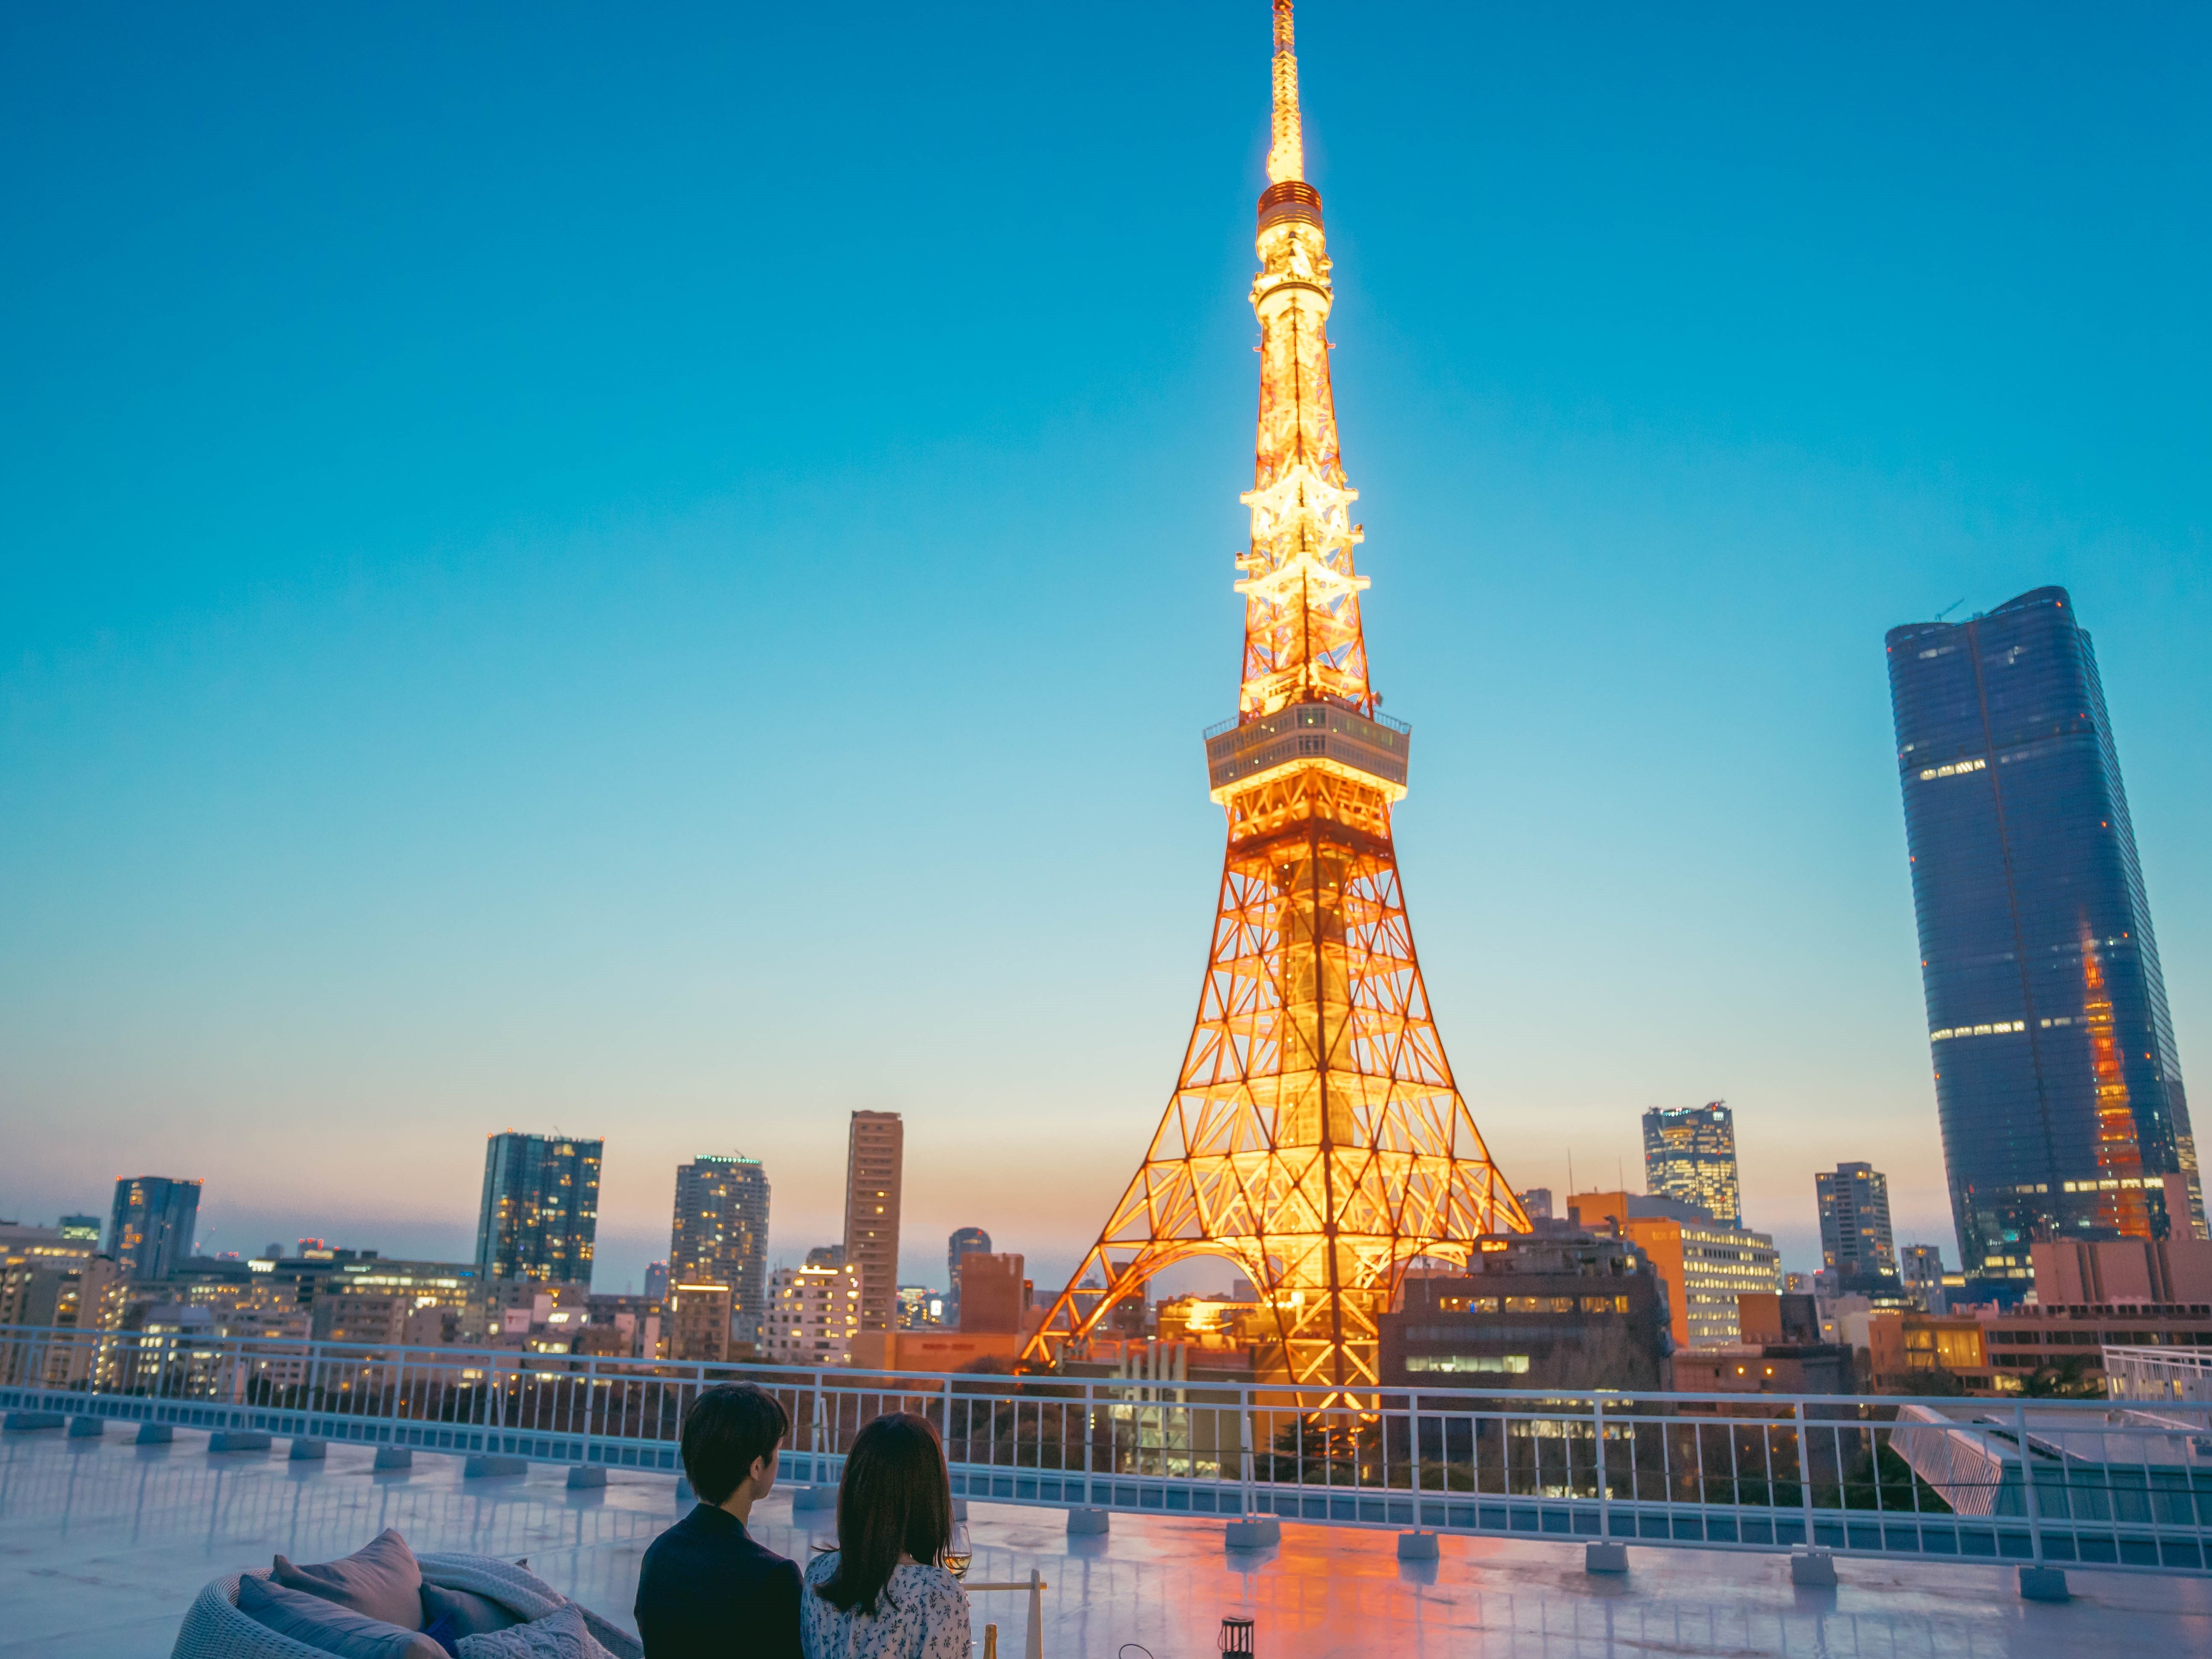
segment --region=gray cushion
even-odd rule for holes
[[[425,1634],[362,1615],[324,1597],[289,1589],[250,1574],[239,1582],[238,1610],[265,1627],[307,1645],[344,1659],[447,1659],[443,1650]]]
[[[441,1616],[451,1616],[450,1632],[455,1638],[502,1630],[522,1621],[520,1617],[486,1597],[466,1589],[451,1589],[424,1582],[420,1593],[425,1631],[436,1625]]]
[[[280,1554],[274,1558],[273,1577],[278,1585],[324,1598],[368,1618],[418,1632],[425,1628],[420,1568],[412,1552],[399,1532],[389,1528],[354,1554],[331,1563],[297,1566]]]
[[[500,1632],[482,1633],[462,1638],[456,1649],[461,1659],[611,1659],[611,1650],[594,1639],[580,1607],[571,1603],[543,1618]],[[745,1651],[749,1644],[733,1638],[730,1651]]]

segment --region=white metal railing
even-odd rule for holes
[[[832,1483],[857,1429],[887,1409],[924,1413],[944,1434],[956,1493],[987,1501],[1547,1537],[1770,1551],[1807,1544],[1852,1553],[2080,1565],[2172,1573],[2212,1573],[2212,1407],[2166,1401],[2154,1412],[2102,1402],[1382,1389],[1349,1405],[1285,1386],[1048,1376],[919,1375],[258,1339],[0,1328],[0,1405],[13,1413],[66,1413],[672,1472],[682,1414],[702,1386],[748,1379],[776,1394],[793,1419],[781,1471],[793,1482]]]
[[[2108,1346],[2103,1348],[2101,1364],[2110,1397],[2144,1405],[2182,1403],[2212,1404],[2212,1352],[2163,1347]]]

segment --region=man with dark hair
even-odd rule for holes
[[[634,1613],[647,1659],[800,1659],[799,1605],[801,1578],[798,1565],[752,1541],[744,1526],[751,1507],[774,1486],[779,1449],[790,1427],[788,1415],[775,1397],[752,1384],[721,1384],[702,1390],[684,1416],[680,1440],[681,1462],[700,1501],[690,1513],[653,1541],[644,1555]]]

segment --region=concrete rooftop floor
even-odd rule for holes
[[[974,1581],[1024,1579],[1033,1565],[1047,1578],[1045,1645],[1049,1659],[1118,1659],[1124,1644],[1139,1643],[1156,1659],[1197,1659],[1214,1652],[1224,1613],[1254,1617],[1259,1659],[1357,1659],[1382,1655],[1575,1659],[1583,1656],[1768,1654],[1846,1656],[2051,1656],[2092,1659],[2212,1654],[2212,1582],[2073,1571],[2074,1601],[2055,1606],[2021,1602],[2011,1568],[1839,1560],[1837,1590],[1795,1590],[1782,1557],[1633,1547],[1626,1579],[1586,1576],[1580,1546],[1445,1537],[1440,1563],[1400,1564],[1393,1534],[1288,1525],[1281,1547],[1239,1558],[1223,1551],[1219,1522],[1115,1515],[1109,1537],[1068,1539],[1060,1511],[975,1504]],[[307,1562],[348,1553],[389,1524],[421,1550],[466,1550],[527,1560],[533,1571],[627,1628],[641,1551],[678,1516],[672,1477],[615,1472],[603,1492],[568,1492],[559,1469],[464,1482],[459,1458],[418,1452],[411,1473],[375,1474],[368,1449],[332,1446],[326,1462],[289,1462],[283,1439],[269,1452],[209,1455],[206,1437],[179,1429],[171,1446],[137,1448],[120,1425],[102,1439],[69,1441],[51,1430],[0,1442],[0,1659],[161,1659],[198,1588],[220,1573],[265,1565],[276,1552]],[[781,1489],[755,1511],[755,1535],[796,1559],[828,1530],[827,1512],[793,1513]],[[1006,1659],[1020,1659],[1024,1597],[979,1595],[975,1626],[997,1621]]]

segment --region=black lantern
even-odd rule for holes
[[[1247,1659],[1254,1655],[1254,1621],[1249,1618],[1225,1615],[1222,1620],[1218,1643],[1219,1651],[1225,1656],[1241,1656]]]

